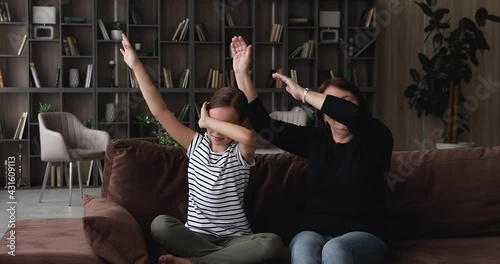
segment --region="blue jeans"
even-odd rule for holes
[[[337,237],[324,236],[318,233],[311,231],[303,231],[294,236],[290,244],[291,256],[293,264],[331,264],[378,263],[385,263],[387,254],[387,248],[384,242],[377,237],[369,233],[356,231],[347,233],[341,236]]]

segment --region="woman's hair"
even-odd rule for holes
[[[335,78],[333,79],[329,79],[323,82],[319,88],[317,92],[322,93],[329,87],[333,86],[334,87],[351,93],[355,97],[357,101],[361,111],[368,113],[370,112],[367,101],[363,93],[359,89],[359,88],[349,81],[343,78]],[[320,124],[325,126],[323,119],[323,114],[321,111],[317,111],[317,117]],[[327,126],[326,128],[328,131],[329,129]]]
[[[242,122],[246,120],[247,116],[247,107],[248,103],[247,99],[245,95],[242,91],[237,88],[231,87],[225,87],[217,90],[217,92],[211,97],[210,103],[207,110],[219,107],[233,107],[238,115],[239,121]]]

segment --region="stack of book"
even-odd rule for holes
[[[210,41],[210,36],[209,38],[208,32],[204,24],[205,23],[197,23],[195,26],[198,39],[198,41],[203,42]]]
[[[298,58],[296,57],[304,58],[309,58],[314,57],[315,40],[308,40],[308,41],[304,43],[300,46],[295,49],[289,56],[291,58]]]
[[[188,68],[184,68],[181,75],[179,82],[179,87],[182,88],[187,88],[189,82],[189,78],[190,70]]]
[[[12,20],[8,4],[8,2],[0,2],[0,22],[12,22]]]
[[[40,148],[39,138],[37,136],[33,136],[32,138],[31,136],[31,151],[32,155],[41,155]]]
[[[187,18],[182,21],[179,24],[172,38],[172,41],[185,41],[187,34],[189,26],[189,18]]]
[[[171,70],[169,69],[164,68],[162,69],[164,80],[165,88],[173,88],[173,84]]]
[[[271,31],[270,40],[268,41],[273,42],[280,42],[281,37],[283,29],[283,25],[281,24],[273,24],[273,26]]]
[[[29,67],[30,65],[30,70],[32,79],[36,87],[37,88],[41,88],[41,85],[38,76],[36,68],[34,62],[30,62]]]
[[[106,28],[102,20],[102,19],[99,18],[98,20],[98,24],[102,35],[104,40],[110,40],[110,38]]]
[[[92,76],[93,68],[93,64],[88,64],[87,66],[87,70],[85,86],[84,87],[86,88],[90,88]]]
[[[189,104],[185,104],[182,108],[177,117],[178,117],[178,120],[182,122],[186,120],[186,116],[187,118],[189,114],[189,110],[190,106]]]
[[[80,54],[76,39],[72,36],[67,36],[67,37],[62,39],[63,43],[64,51],[65,56],[79,56]]]
[[[208,74],[206,84],[206,88],[221,88],[223,84],[223,78],[221,70],[210,68]]]
[[[234,70],[230,69],[232,70],[226,70],[226,86],[229,87],[236,87],[235,74]]]
[[[290,77],[294,82],[298,83],[298,79],[297,72],[295,69],[290,69]]]
[[[363,10],[359,23],[359,27],[376,27],[376,8],[374,7],[371,8]]]

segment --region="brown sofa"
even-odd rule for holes
[[[161,253],[152,241],[150,233],[150,224],[153,218],[160,214],[169,214],[185,221],[187,208],[187,182],[186,177],[187,159],[182,149],[133,140],[116,140],[109,144],[106,154],[105,176],[102,188],[102,198],[86,198],[84,219],[25,220],[16,222],[17,245],[15,258],[6,254],[8,231],[0,243],[0,263],[107,263],[146,263],[149,256],[151,263],[156,263],[156,256]],[[500,147],[478,148],[394,152],[391,170],[386,176],[390,187],[387,194],[388,222],[393,235],[390,243],[391,263],[500,263],[500,163]],[[301,216],[304,205],[303,189],[307,168],[306,161],[289,153],[257,155],[245,199],[245,209],[254,232],[275,232],[287,243],[299,229]],[[276,263],[289,263],[288,251],[284,248],[282,256]],[[115,213],[109,213],[108,207],[114,207]],[[146,244],[150,252],[144,253]]]

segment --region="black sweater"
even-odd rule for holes
[[[319,128],[299,126],[271,119],[259,98],[249,103],[249,119],[254,129],[262,136],[278,147],[308,160],[308,171],[306,197],[306,210],[303,222],[303,230],[315,231],[323,235],[338,236],[353,231],[363,231],[371,233],[382,239],[386,238],[384,197],[387,184],[384,177],[384,173],[389,171],[393,146],[393,138],[389,129],[381,122],[373,118],[368,112],[362,111],[359,106],[340,98],[328,95],[322,107],[321,111],[337,121],[347,126],[350,132],[354,135],[352,140],[348,143],[338,144],[334,141],[331,133]]]

